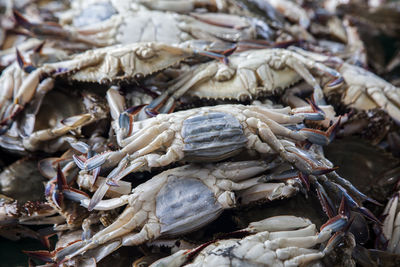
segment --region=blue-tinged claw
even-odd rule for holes
[[[325,253],[329,253],[341,242],[343,237],[344,237],[345,233],[340,231],[341,232],[336,232],[328,241],[325,248],[324,248],[323,252]]]
[[[149,103],[146,107],[146,109],[151,110],[158,110],[168,99],[170,95],[167,93],[163,93],[165,94],[162,94]]]
[[[68,187],[65,176],[64,175],[62,171],[59,162],[57,165],[57,175],[55,179],[54,178],[48,182],[46,186],[45,193],[46,197],[51,197],[53,203],[54,203],[60,210],[63,203],[64,196],[63,193],[63,189]]]
[[[68,186],[67,183],[66,179],[63,172],[62,172],[60,164],[58,162],[57,167],[57,184],[58,190],[63,190],[63,188]]]
[[[142,108],[146,106],[146,104],[141,104],[143,105],[139,105],[131,107],[125,110],[123,113],[127,113],[131,115],[135,115],[139,113]]]
[[[132,127],[133,121],[134,121],[133,116],[139,113],[146,105],[137,105],[139,106],[134,106],[130,108],[129,108],[120,114],[118,122],[120,128],[125,130],[126,131],[128,136],[130,135],[132,131]]]
[[[338,182],[341,184],[345,184],[346,187],[350,190],[352,194],[358,196],[356,197],[363,200],[361,201],[369,201],[369,202],[379,206],[382,206],[382,204],[371,198],[366,195],[360,191],[351,183],[347,180],[340,176],[335,172],[331,172],[333,173],[329,173],[327,176],[333,180]]]
[[[333,224],[336,224],[334,228],[329,228],[325,227],[325,232],[326,230],[330,231],[335,232],[335,233],[329,240],[324,250],[325,253],[328,253],[334,249],[340,242],[345,235],[346,235],[352,224],[354,219],[354,217],[349,221],[348,222],[348,217],[344,216],[338,215],[335,223]],[[339,220],[341,222],[337,223]],[[321,228],[322,229],[323,225]]]
[[[27,73],[30,73],[37,69],[36,68],[31,64],[27,63],[18,49],[16,49],[16,56],[19,67]]]
[[[96,155],[88,159],[84,160],[82,160],[79,156],[73,155],[73,158],[76,165],[82,170],[90,171],[95,169],[99,167],[105,163],[107,159],[109,154],[113,152],[114,151],[106,151],[106,152],[99,154]]]
[[[166,114],[171,113],[173,112],[176,106],[176,102],[174,98],[172,97],[170,97],[165,103],[158,111],[160,113]]]
[[[98,188],[92,197],[92,198],[89,203],[88,208],[89,211],[92,211],[95,207],[102,199],[108,190],[110,186],[106,183],[106,180],[104,180],[99,186]]]
[[[63,190],[62,192],[65,197],[66,198],[75,202],[76,202],[80,203],[81,201],[82,200],[91,198],[86,194],[86,193],[80,190],[73,188],[69,187],[64,189]]]
[[[56,266],[63,266],[63,262],[65,261],[65,257],[70,254],[81,248],[81,247],[86,243],[80,240],[68,244],[67,246],[60,249],[52,253],[56,255],[53,256],[54,259],[55,257],[55,263],[56,261],[58,265]]]
[[[278,181],[285,180],[294,179],[299,178],[302,182],[306,187],[307,191],[309,191],[310,185],[308,177],[308,175],[304,174],[296,169],[292,168],[293,169],[286,170],[282,172],[269,174],[262,177],[257,181],[261,182],[265,182]]]
[[[345,197],[343,196],[339,207],[338,214],[344,216],[348,218],[350,218],[350,211],[346,201]]]
[[[314,98],[313,94],[310,101],[310,99],[307,99],[307,100],[310,105],[313,111],[300,113],[300,114],[304,115],[306,120],[319,121],[324,120],[326,115],[324,111],[318,106],[314,99]]]
[[[50,181],[46,184],[45,189],[45,196],[46,198],[51,196],[51,194],[53,191],[54,189],[55,191],[55,183],[54,185],[53,181]]]
[[[340,185],[335,183],[332,184],[334,184],[340,189],[340,193],[346,198],[347,202],[351,208],[355,209],[362,213],[366,217],[380,225],[382,224],[378,218],[370,211],[366,208],[361,206],[348,194],[347,190]]]
[[[344,216],[340,215],[338,215],[328,220],[325,224],[321,226],[320,231],[329,231],[336,232],[341,230],[346,226],[348,222],[348,218]]]
[[[324,87],[330,89],[335,89],[343,85],[344,83],[344,79],[340,74],[336,73],[335,72],[335,77],[337,77],[326,84],[325,85]]]
[[[128,132],[130,132],[131,125],[131,121],[132,119],[130,115],[125,112],[122,112],[119,116],[119,121],[118,119],[119,127],[122,129],[128,129],[127,133]]]
[[[326,174],[333,171],[337,169],[337,167],[331,168],[325,166],[320,162],[315,159],[312,155],[305,150],[301,149],[297,147],[287,147],[286,150],[296,155],[301,160],[296,163],[295,162],[296,167],[300,170],[305,174],[309,174],[318,175]],[[306,164],[307,166],[304,165]]]
[[[314,169],[313,170],[311,174],[316,175],[323,175],[334,171],[338,169],[339,167],[336,166],[332,168],[323,167],[319,167]]]
[[[197,54],[211,58],[219,60],[221,63],[228,64],[229,62],[229,61],[226,55],[224,55],[208,51],[195,51]],[[232,54],[234,51],[233,49]]]
[[[53,203],[57,206],[58,209],[61,209],[61,206],[63,202],[63,197],[62,193],[57,190],[54,190],[51,195]]]
[[[79,142],[71,142],[70,145],[73,149],[83,154],[88,154],[88,153],[90,150],[90,146],[87,144],[81,141],[77,141]]]
[[[336,123],[335,123],[328,128],[325,132],[319,130],[307,128],[304,128],[300,130],[307,138],[307,140],[314,144],[317,144],[322,146],[327,145],[333,140],[340,124],[341,118],[340,116],[339,118]]]
[[[101,170],[101,166],[98,167],[93,170],[92,177],[90,182],[93,186],[95,184],[97,179],[99,175]]]
[[[325,115],[320,113],[313,113],[309,112],[311,113],[303,112],[305,113],[299,113],[303,115],[306,120],[317,121],[321,121],[325,119]]]
[[[322,185],[317,182],[315,182],[316,188],[317,196],[319,200],[323,210],[328,217],[328,218],[332,218],[336,215],[333,203],[332,202]]]
[[[299,172],[299,178],[306,187],[307,191],[311,190],[310,189],[310,185],[309,176],[308,174],[305,174],[301,172]]]
[[[155,110],[150,109],[146,108],[145,110],[145,114],[149,117],[151,118],[157,116],[159,113]]]
[[[50,263],[54,263],[53,256],[55,256],[51,252],[43,250],[39,251],[27,251],[23,250],[22,252],[30,257],[38,259],[42,261]]]
[[[84,170],[86,166],[85,165],[85,161],[83,160],[78,156],[74,154],[73,156],[72,154],[73,159],[75,163],[78,167],[78,168],[82,170],[83,168]]]

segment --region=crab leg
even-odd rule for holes
[[[140,131],[134,134],[134,135],[122,140],[121,143],[124,146],[122,150],[123,153],[131,153],[140,149],[141,149],[146,146],[159,135],[165,131],[169,129],[170,123],[165,122],[158,125],[157,124],[149,127],[150,128],[140,130]]]
[[[199,68],[199,71],[194,70],[194,75],[190,79],[186,81],[184,80],[180,81],[176,85],[172,86],[166,91],[151,103],[150,102],[149,107],[152,107],[159,104],[160,102],[168,97],[167,101],[159,111],[161,113],[168,113],[173,107],[175,105],[175,101],[187,92],[191,87],[200,82],[204,80],[209,79],[214,76],[218,69],[217,63],[213,63],[209,65],[204,69]],[[183,81],[186,82],[182,85]]]
[[[129,196],[125,195],[123,195],[122,197],[105,200],[102,200],[97,203],[94,209],[97,210],[110,210],[115,209],[124,205],[128,204],[129,198]],[[81,201],[81,205],[84,207],[88,208],[89,204],[89,199],[84,199],[82,200]]]
[[[118,218],[114,223],[109,226],[92,237],[88,243],[84,242],[80,243],[79,248],[64,258],[63,261],[66,261],[78,255],[83,253],[88,250],[96,247],[100,244],[103,244],[124,234],[129,232],[143,224],[146,217],[146,212],[140,211],[134,215],[133,213],[134,209],[132,207],[128,207]],[[131,225],[132,227],[128,229]]]
[[[80,115],[74,116],[64,119],[62,122],[63,125],[56,128],[51,128],[38,131],[34,132],[27,138],[23,140],[25,148],[27,149],[34,148],[37,143],[43,141],[51,140],[57,137],[64,135],[70,131],[82,126],[86,125],[94,121],[93,115],[88,113]]]
[[[275,162],[269,163],[264,162],[266,161],[242,161],[238,162],[232,162],[219,164],[218,168],[212,171],[211,174],[219,179],[228,179],[234,182],[236,182],[250,178],[255,176],[265,171],[275,167]]]
[[[255,129],[258,129],[259,134],[263,141],[269,145],[274,151],[278,152],[281,157],[295,165],[297,165],[297,161],[293,155],[295,155],[287,152],[284,147],[271,130],[266,124],[259,119],[254,118],[250,118],[246,120],[246,122],[249,126]],[[304,169],[305,168],[301,169],[307,173],[311,172],[310,171],[310,168]]]
[[[315,166],[315,164],[308,164],[312,162],[312,161],[308,155],[304,158],[298,152],[301,150],[297,149],[289,152],[276,137],[269,127],[265,123],[258,119],[254,118],[250,118],[246,120],[246,121],[251,128],[257,129],[262,140],[273,148],[273,150],[279,153],[281,157],[293,164],[306,174],[313,173],[316,171],[332,171],[328,168],[323,168],[321,169]],[[302,158],[303,160],[309,158],[307,163],[297,158]]]
[[[95,45],[99,46],[100,44],[97,42],[93,42],[92,38],[88,38],[76,32],[66,30],[60,25],[56,25],[44,23],[40,24],[36,23],[31,23],[17,11],[13,10],[14,17],[18,24],[24,28],[28,30],[34,34],[40,37],[46,36],[57,37],[61,39],[65,39],[80,42],[91,45]]]
[[[371,87],[373,88],[368,88],[366,89],[369,96],[376,102],[379,107],[387,111],[389,115],[395,119],[395,120],[400,121],[400,105],[398,97],[394,92],[390,91],[391,95],[388,96],[385,91],[377,87]],[[394,105],[391,101],[395,101]],[[392,94],[396,96],[391,96]]]
[[[130,157],[131,160],[139,157],[153,152],[158,149],[164,144],[174,139],[175,134],[173,130],[167,130],[162,132],[162,133],[155,137],[153,141],[143,148],[133,153]],[[125,152],[124,149],[128,147],[128,146],[121,151]]]
[[[251,187],[238,192],[236,195],[242,199],[241,204],[246,205],[255,201],[262,200],[272,201],[292,196],[298,192],[298,188],[289,184],[288,186],[284,183],[264,183],[260,184],[256,184]],[[256,178],[259,180],[259,177]]]

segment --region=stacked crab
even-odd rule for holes
[[[343,178],[323,150],[337,136],[360,135],[372,141],[367,146],[385,145],[386,150],[396,154],[397,125],[400,120],[400,89],[368,70],[367,51],[360,33],[370,26],[381,34],[390,34],[364,17],[355,17],[353,10],[355,4],[340,5],[333,1],[309,1],[300,5],[294,1],[272,1],[194,0],[188,1],[114,0],[76,1],[66,5],[51,1],[44,3],[8,3],[2,16],[3,34],[0,61],[4,69],[0,77],[0,146],[2,150],[0,182],[1,198],[0,206],[1,236],[15,240],[24,237],[38,238],[48,250],[25,251],[31,264],[78,266],[108,265],[117,257],[122,266],[181,266],[304,265],[308,264],[369,265],[392,258],[397,259],[399,238],[398,193],[391,198],[385,211],[375,199],[385,202],[391,194],[386,190],[366,189],[374,198],[368,196],[357,188],[362,182],[350,177]],[[377,182],[393,188],[396,170]],[[368,9],[372,15],[389,9],[388,4]],[[395,55],[388,64],[386,76],[398,66]],[[243,210],[257,210],[258,216],[245,216]],[[376,73],[386,68],[375,64]],[[372,232],[378,240],[371,246]],[[389,36],[398,41],[395,30]],[[400,25],[391,21],[394,30]],[[374,246],[380,251],[367,250]]]

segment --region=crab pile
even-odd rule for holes
[[[400,153],[400,52],[400,4],[388,1],[210,0],[109,0],[31,1],[1,2],[0,67],[0,234],[2,243],[20,242],[24,256],[7,265],[54,266],[254,266],[334,265],[339,266],[396,266],[400,261],[399,157]],[[36,241],[29,249],[23,244],[30,238]]]

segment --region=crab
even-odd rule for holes
[[[320,233],[317,232],[316,227],[309,219],[287,215],[282,215],[251,223],[244,229],[233,233],[243,233],[244,237],[236,237],[211,241],[192,249],[181,250],[168,257],[158,260],[149,266],[155,267],[202,266],[242,266],[246,265],[267,266],[303,266],[322,259],[327,254],[328,254],[338,240],[338,235],[334,235],[331,239],[332,233],[340,231],[347,223],[347,217],[337,218],[335,226],[332,221],[321,227]],[[313,248],[324,243],[329,240],[325,248],[321,250]]]
[[[66,144],[72,139],[81,135],[80,129],[87,125],[98,123],[102,120],[106,119],[108,115],[108,108],[100,96],[91,92],[87,91],[72,93],[68,93],[57,90],[50,91],[50,92],[38,90],[35,96],[28,106],[19,116],[15,122],[7,132],[0,136],[0,146],[7,148],[11,151],[23,153],[30,151],[43,150],[48,152],[52,152],[64,149]],[[62,101],[63,105],[57,107],[52,104]],[[45,89],[50,89],[50,86]]]
[[[324,118],[323,112],[311,101],[311,107],[301,113],[295,113],[290,108],[278,109],[269,109],[262,106],[252,105],[223,105],[198,108],[167,114],[161,114],[149,119],[133,122],[128,113],[121,113],[117,135],[121,149],[116,151],[108,151],[90,158],[73,156],[77,166],[82,170],[80,175],[85,175],[89,171],[101,166],[109,167],[118,165],[108,176],[107,182],[102,184],[96,192],[93,198],[93,204],[100,200],[111,185],[115,185],[121,179],[128,174],[135,171],[141,171],[155,167],[162,167],[178,161],[191,161],[216,162],[234,156],[244,150],[250,151],[254,150],[264,155],[278,155],[305,173],[323,173],[328,170],[311,159],[299,155],[300,151],[292,140],[299,142],[309,142],[323,145],[328,144],[333,137],[337,123],[333,124],[326,132],[306,128],[298,130],[291,130],[291,127],[297,128],[305,119],[320,120]],[[283,144],[283,139],[289,139]],[[112,114],[116,110],[112,107]]]
[[[84,53],[72,56],[69,60],[63,60],[53,63],[43,64],[36,68],[32,68],[31,64],[25,64],[21,54],[19,60],[26,70],[31,73],[27,74],[22,71],[18,70],[14,76],[13,72],[19,67],[14,67],[8,72],[3,73],[1,77],[3,89],[3,94],[0,99],[1,103],[1,133],[5,133],[17,116],[32,99],[36,94],[43,95],[53,88],[54,77],[62,75],[66,76],[71,80],[85,82],[104,83],[116,82],[124,80],[135,80],[166,68],[189,57],[199,53],[199,51],[174,47],[162,44],[154,43],[137,43],[129,45],[109,47],[100,49],[90,50]],[[86,117],[72,118],[65,124],[75,124],[79,118],[87,122],[90,117],[86,115]]]
[[[136,187],[131,195],[124,195],[118,198],[100,201],[95,207],[96,210],[110,210],[128,204],[124,211],[111,225],[97,233],[90,239],[76,243],[62,251],[56,257],[56,261],[66,261],[89,250],[118,239],[120,243],[115,249],[121,246],[129,246],[138,245],[162,236],[175,236],[195,230],[216,219],[224,209],[233,208],[236,204],[236,199],[240,198],[247,203],[257,201],[272,201],[278,199],[287,198],[295,194],[298,190],[298,180],[289,180],[285,183],[259,183],[257,176],[268,170],[274,169],[280,163],[276,161],[269,163],[262,161],[244,161],[242,162],[230,162],[215,164],[191,164],[165,171],[146,182]],[[90,202],[88,198],[80,201],[86,208]],[[102,257],[112,252],[111,251],[101,255]],[[131,232],[139,228],[139,232]]]
[[[63,26],[57,26],[46,24],[31,23],[17,12],[13,12],[19,24],[38,37],[49,37],[67,40],[71,42],[83,43],[92,47],[102,47],[119,44],[126,44],[149,41],[154,42],[161,42],[169,44],[178,44],[184,41],[198,39],[214,41],[221,40],[232,42],[257,38],[257,27],[262,29],[261,34],[268,38],[272,35],[271,29],[259,19],[243,17],[231,14],[213,13],[191,13],[187,15],[149,9],[142,5],[128,2],[123,4],[110,1],[103,1],[89,4],[74,11],[80,14],[73,17],[73,25],[64,25],[72,19],[66,19],[70,14],[62,19]]]
[[[281,1],[273,0],[268,0],[265,2],[267,2],[277,10],[283,14],[287,19],[299,25],[305,29],[309,27],[310,23],[310,19],[306,11],[302,8],[296,3],[291,1],[285,0]]]
[[[15,162],[3,170],[0,174],[0,226],[0,235],[9,239],[16,240],[22,237],[29,237],[41,240],[48,245],[48,240],[29,228],[25,225],[40,225],[60,223],[64,221],[64,219],[56,215],[56,213],[50,205],[43,201],[44,197],[43,191],[44,191],[42,183],[43,179],[36,167],[38,160],[24,158]]]
[[[341,75],[335,70],[313,60],[287,49],[271,48],[268,49],[256,49],[230,55],[228,64],[221,63],[213,61],[194,66],[175,80],[177,81],[156,99],[148,105],[147,109],[153,109],[157,107],[157,111],[161,113],[165,113],[171,110],[174,106],[176,100],[182,97],[194,97],[202,99],[220,99],[242,101],[256,99],[262,96],[269,95],[279,95],[283,93],[283,90],[291,86],[303,78],[314,90],[313,96],[317,104],[324,104],[324,96],[320,85],[310,72],[315,72],[331,80],[324,85],[324,88],[332,89],[339,87],[343,82]],[[164,105],[159,109],[160,104]]]
[[[332,65],[340,73],[344,80],[343,86],[332,88],[324,88],[324,92],[327,97],[338,95],[343,105],[360,110],[367,110],[377,108],[385,110],[396,122],[400,122],[400,89],[367,70],[357,66],[347,63],[336,57],[331,57],[303,50],[299,48],[292,47],[291,49],[305,56],[313,59],[319,62],[325,62]]]

